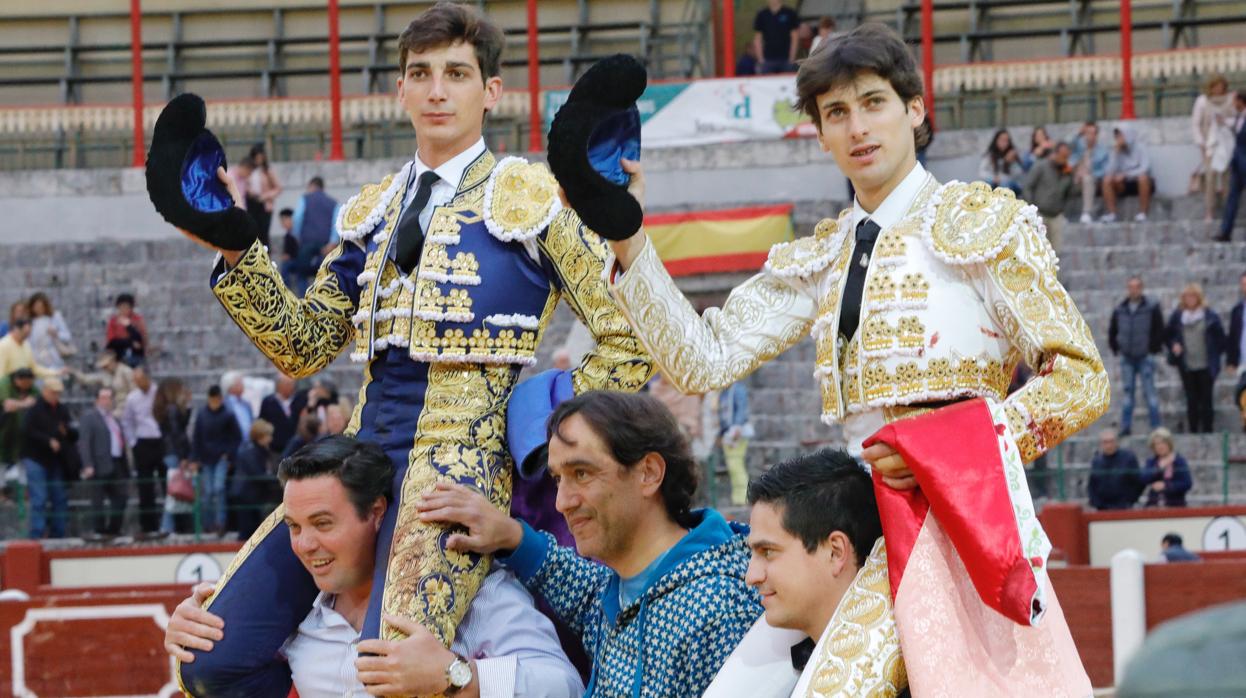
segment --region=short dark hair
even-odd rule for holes
[[[215,384],[208,387],[207,392],[207,398],[222,397],[222,390],[220,386]]]
[[[500,58],[505,42],[504,34],[497,26],[469,7],[450,2],[442,1],[428,9],[411,22],[399,38],[399,74],[405,74],[408,54],[461,42],[471,45],[474,49],[481,73],[482,82],[500,74]]]
[[[835,531],[842,531],[854,545],[858,566],[863,566],[882,530],[871,477],[852,457],[842,450],[823,449],[814,453],[787,460],[774,466],[750,482],[747,497],[749,504],[768,503],[782,510],[782,524],[784,529],[801,540],[806,550],[812,554]]]
[[[288,208],[282,208],[279,212],[279,217],[293,217],[294,213],[293,209],[286,207]]]
[[[691,529],[696,523],[691,513],[692,501],[698,486],[698,469],[687,439],[674,416],[660,401],[648,394],[613,391],[589,391],[562,403],[549,418],[547,436],[569,441],[558,431],[561,424],[573,415],[579,415],[605,444],[614,459],[629,469],[650,453],[657,453],[665,461],[665,473],[660,490],[668,515],[680,526]]]
[[[817,102],[818,96],[849,83],[863,73],[872,73],[889,82],[907,108],[912,99],[923,96],[923,83],[910,50],[901,37],[890,27],[877,23],[863,23],[844,35],[829,39],[825,48],[821,48],[800,64],[796,79],[797,97],[796,109],[809,115],[820,132],[821,122]],[[929,143],[931,135],[929,115],[914,131],[915,147],[919,150]]]
[[[1179,547],[1183,546],[1183,540],[1182,536],[1173,532],[1171,532],[1164,535],[1162,539],[1162,544]]]
[[[117,295],[115,300],[114,307],[119,306],[122,304],[127,304],[132,307],[136,305],[134,295],[129,293],[122,293]]]
[[[1097,132],[1099,129],[1097,122],[1091,120],[1087,120],[1082,126],[1088,126],[1094,128]]]
[[[379,497],[389,501],[395,469],[392,462],[380,446],[343,435],[333,435],[313,442],[299,449],[278,465],[278,478],[283,486],[288,482],[328,475],[338,478],[347,491],[359,517],[365,518],[373,504]]]
[[[325,185],[323,178],[319,176],[314,176],[308,180],[308,184],[315,187],[319,189],[324,189]],[[293,213],[291,210],[291,216]]]

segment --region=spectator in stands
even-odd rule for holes
[[[225,392],[224,402],[226,406],[235,417],[238,422],[239,434],[249,434],[254,415],[252,406],[245,396],[245,377],[241,372],[230,371],[223,374],[220,385]]]
[[[1236,112],[1233,128],[1235,133],[1234,148],[1230,168],[1230,180],[1220,232],[1216,239],[1220,241],[1229,241],[1235,221],[1242,193],[1246,186],[1246,92],[1240,92],[1234,95],[1234,105]]]
[[[22,458],[26,473],[30,512],[30,538],[40,540],[47,533],[51,539],[65,537],[68,502],[65,483],[69,469],[78,462],[68,456],[74,447],[70,426],[71,420],[67,407],[60,400],[64,387],[58,377],[46,377],[41,380],[39,396],[26,415]]]
[[[1159,400],[1155,385],[1155,356],[1163,349],[1165,344],[1165,329],[1163,317],[1158,303],[1144,295],[1143,279],[1134,275],[1127,282],[1127,297],[1113,310],[1109,330],[1109,346],[1113,354],[1120,356],[1121,379],[1124,384],[1124,397],[1120,422],[1122,436],[1128,436],[1131,432],[1136,383],[1140,377],[1147,406],[1151,430],[1161,425]]]
[[[259,230],[259,241],[266,247],[270,247],[270,228],[275,201],[283,189],[279,180],[272,169],[263,143],[258,143],[252,146],[249,154],[254,166],[249,178],[247,206],[248,212],[257,223]]]
[[[1194,180],[1203,191],[1205,204],[1205,222],[1214,221],[1216,197],[1225,192],[1226,176],[1233,155],[1235,136],[1233,129],[1236,113],[1226,77],[1217,74],[1211,77],[1204,92],[1195,101],[1192,113],[1192,127],[1195,144],[1199,150],[1200,166]]]
[[[89,484],[91,491],[91,505],[94,512],[92,529],[96,538],[113,538],[121,533],[129,490],[129,472],[125,450],[125,437],[120,423],[114,415],[114,398],[112,388],[104,386],[97,389],[95,404],[79,416],[79,453],[82,465],[81,478]]]
[[[575,550],[557,545],[551,533],[540,533],[505,513],[476,491],[457,484],[439,483],[416,504],[423,520],[467,526],[467,532],[451,534],[447,548],[487,554],[505,550],[499,559],[553,608],[555,614],[579,632],[593,657],[594,695],[639,695],[700,696],[729,654],[762,612],[758,594],[746,584],[748,553],[743,528],[728,523],[715,510],[690,510],[697,480],[697,467],[675,418],[651,395],[592,390],[562,403],[549,419],[549,471],[558,484],[557,507],[567,520],[575,540]]]
[[[220,387],[214,385],[209,388],[207,394],[207,404],[196,411],[191,446],[192,459],[198,464],[202,497],[200,504],[206,529],[218,534],[223,533],[226,522],[226,511],[225,490],[230,462],[234,461],[243,436],[237,418],[226,405]]]
[[[135,297],[129,293],[122,293],[117,296],[115,303],[115,311],[108,320],[106,332],[106,346],[114,351],[120,361],[132,367],[136,367],[144,361],[148,344],[148,335],[146,325],[142,317],[135,309]]]
[[[237,161],[228,168],[227,174],[232,180],[243,200],[249,214],[253,210],[252,201],[255,197],[251,190],[251,177],[255,169],[255,161],[248,156]]]
[[[1050,138],[1045,126],[1036,126],[1031,135],[1031,147],[1029,152],[1024,155],[1022,162],[1023,169],[1027,172],[1036,164],[1053,153],[1058,143]]]
[[[761,66],[759,61],[756,47],[753,42],[748,42],[744,47],[741,54],[737,60],[735,67],[735,76],[752,76],[756,75],[760,72]]]
[[[323,179],[317,176],[310,179],[305,192],[296,206],[293,216],[293,228],[298,244],[298,252],[296,270],[297,287],[292,289],[297,294],[303,293],[310,278],[314,277],[325,256],[339,243],[335,222],[340,204],[325,192]]]
[[[27,302],[22,299],[11,304],[8,318],[0,321],[0,337],[8,334],[15,319],[19,317],[23,317],[29,320],[29,307]]]
[[[835,35],[836,25],[835,19],[829,16],[824,16],[819,20],[817,33],[812,39],[809,52],[812,55],[822,44],[830,39]]]
[[[337,436],[303,449],[279,466],[278,476],[283,484],[284,522],[290,528],[289,544],[320,592],[306,617],[281,649],[297,693],[303,697],[385,695],[529,696],[564,698],[583,695],[583,685],[560,647],[553,627],[510,572],[494,567],[484,579],[481,591],[469,602],[449,650],[426,628],[400,615],[386,620],[407,637],[400,641],[358,640],[373,587],[377,529],[390,502],[394,466],[378,446]],[[164,649],[183,663],[182,676],[190,683],[200,670],[211,676],[215,652],[227,654],[246,650],[246,638],[231,639],[222,619],[201,607],[214,591],[212,583],[203,583],[177,607],[166,629]],[[332,560],[327,571],[319,566],[321,560]],[[452,679],[459,690],[446,690]]]
[[[289,457],[304,446],[317,440],[320,436],[321,422],[314,412],[305,409],[300,415],[295,435],[289,441],[281,454],[282,459]]]
[[[59,371],[65,368],[65,359],[76,354],[72,335],[61,313],[53,309],[51,302],[46,294],[39,292],[31,296],[28,304],[32,320],[29,342],[35,362],[50,369]]]
[[[1065,224],[1065,219],[1063,213],[1074,185],[1074,179],[1068,163],[1071,150],[1068,144],[1062,142],[1055,146],[1050,156],[1037,160],[1027,175],[1023,199],[1036,206],[1043,219],[1048,239],[1057,254],[1061,251],[1062,232]]]
[[[754,21],[754,37],[753,41],[757,55],[761,57],[761,74],[774,74],[794,71],[800,24],[799,16],[795,10],[783,4],[782,0],[767,0],[766,6],[759,10]]]
[[[748,485],[748,500],[751,505],[749,542],[752,551],[746,581],[760,592],[765,600],[765,618],[771,627],[801,630],[807,639],[791,648],[792,664],[797,673],[803,671],[819,639],[833,640],[831,625],[846,598],[856,601],[863,590],[856,584],[858,572],[869,564],[874,570],[885,570],[886,564],[881,540],[882,529],[870,475],[846,452],[827,449],[775,465]],[[890,692],[861,689],[856,695],[894,695]],[[877,658],[879,666],[900,660],[897,646],[894,658]],[[856,585],[857,599],[851,599]]]
[[[351,408],[349,402],[344,398],[336,402],[325,404],[322,436],[338,435],[344,433],[349,423]]]
[[[551,367],[563,371],[568,371],[573,368],[570,353],[565,347],[560,347],[551,354]]]
[[[731,485],[731,505],[739,506],[745,504],[749,483],[749,476],[747,468],[747,453],[749,444],[754,435],[754,428],[750,419],[748,389],[743,381],[738,381],[720,392],[718,397],[719,419],[719,432],[724,460]]]
[[[295,288],[299,243],[293,229],[294,210],[290,208],[282,208],[279,214],[279,224],[283,233],[282,242],[282,251],[280,257],[280,267],[283,280],[290,289]]]
[[[159,492],[166,479],[163,435],[154,411],[157,387],[150,377],[145,366],[138,366],[133,369],[134,388],[126,397],[121,421],[122,427],[132,452],[139,497],[139,518],[142,537],[155,537],[159,535],[161,511]]]
[[[1082,194],[1082,211],[1080,217],[1080,223],[1091,223],[1094,219],[1094,198],[1100,190],[1102,182],[1107,173],[1107,168],[1111,158],[1111,152],[1106,146],[1098,142],[1099,128],[1094,122],[1088,121],[1081,127],[1079,135],[1075,141],[1070,161],[1074,168],[1075,178]]]
[[[1146,506],[1186,507],[1186,494],[1192,486],[1191,472],[1185,458],[1176,452],[1172,432],[1162,427],[1153,431],[1149,439],[1149,444],[1153,455],[1148,459],[1141,477],[1147,493]]]
[[[98,357],[95,363],[96,372],[86,374],[71,370],[71,374],[79,381],[88,387],[94,387],[107,386],[113,388],[114,401],[118,403],[114,413],[116,417],[120,418],[124,408],[124,398],[117,399],[117,396],[128,396],[134,387],[133,370],[130,366],[118,360],[117,355],[113,349],[104,349]]]
[[[1207,307],[1202,287],[1195,282],[1184,287],[1181,296],[1181,305],[1171,313],[1166,331],[1171,363],[1180,371],[1187,404],[1188,430],[1192,433],[1209,433],[1213,430],[1214,412],[1212,401],[1212,388],[1220,369],[1226,342],[1225,333],[1219,315]]]
[[[1161,551],[1163,556],[1167,562],[1194,562],[1202,560],[1197,554],[1191,552],[1184,548],[1183,543],[1183,539],[1179,534],[1170,532],[1164,535],[1161,541]]]
[[[1117,125],[1114,130],[1114,145],[1102,186],[1102,192],[1107,213],[1100,219],[1104,222],[1115,222],[1117,218],[1117,202],[1120,197],[1138,195],[1140,209],[1133,219],[1139,222],[1147,221],[1153,187],[1149,155],[1146,146],[1139,141],[1133,124],[1126,122]]]
[[[0,375],[7,375],[20,368],[29,368],[39,377],[53,377],[58,376],[63,372],[48,368],[38,363],[34,358],[29,340],[31,333],[31,320],[25,314],[15,314],[11,320],[9,331],[0,341]]]
[[[980,163],[979,178],[989,183],[993,187],[1005,187],[1013,190],[1019,197],[1022,193],[1020,179],[1022,174],[1021,157],[1014,145],[1010,135],[1006,129],[999,129],[993,136],[991,142]]]
[[[267,514],[271,498],[271,484],[275,484],[269,465],[270,451],[274,431],[273,426],[262,418],[254,420],[248,437],[238,450],[229,484],[228,500],[235,513],[239,540],[248,540]]]
[[[191,460],[191,448],[189,434],[191,392],[179,378],[170,377],[161,380],[158,385],[152,408],[162,435],[166,483],[182,477],[193,478],[196,470]],[[188,518],[193,514],[193,500],[187,501],[179,496],[177,488],[171,486],[167,488],[160,528],[163,533],[186,532],[190,529]]]
[[[1100,448],[1092,460],[1088,486],[1089,502],[1097,510],[1112,510],[1132,508],[1142,492],[1141,472],[1136,455],[1129,450],[1120,448],[1117,430],[1107,428],[1100,433]]]
[[[270,450],[275,454],[281,454],[297,430],[300,413],[306,402],[306,397],[297,393],[295,379],[280,373],[275,380],[274,392],[263,399],[258,417],[269,423],[273,429]]]
[[[35,377],[30,368],[19,368],[0,380],[0,404],[4,410],[0,414],[0,468],[6,469],[20,463],[23,448],[25,419],[27,412],[35,403],[34,385]]]

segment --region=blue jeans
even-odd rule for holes
[[[63,479],[57,474],[49,473],[47,468],[31,459],[22,459],[26,474],[30,508],[30,539],[43,539],[47,526],[47,506],[51,503],[51,538],[63,538],[65,533],[68,499]]]
[[[1124,388],[1124,398],[1122,407],[1121,426],[1122,432],[1131,430],[1132,416],[1135,404],[1135,390],[1136,378],[1141,377],[1144,394],[1147,404],[1151,430],[1161,426],[1159,402],[1155,384],[1155,362],[1153,356],[1129,357],[1122,355],[1120,359],[1121,377]]]
[[[228,466],[228,460],[222,459],[214,464],[201,464],[199,471],[199,506],[201,514],[203,527],[207,530],[223,530],[226,525],[226,507],[225,494]]]

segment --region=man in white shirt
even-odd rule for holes
[[[153,414],[153,405],[157,387],[150,377],[145,366],[141,365],[133,368],[134,389],[126,396],[121,421],[123,430],[133,455],[134,473],[138,485],[139,503],[140,538],[159,536],[160,508],[157,502],[158,482],[163,481],[165,470],[163,460],[164,448],[161,430]]]
[[[388,503],[393,464],[379,447],[339,435],[313,443],[282,462],[278,474],[284,485],[284,520],[289,529],[291,547],[320,590],[310,612],[281,649],[301,698],[371,695],[538,696],[580,696],[584,686],[560,647],[551,622],[535,609],[531,597],[510,573],[497,568],[485,578],[483,592],[472,601],[449,651],[422,625],[404,618],[387,615],[386,620],[408,636],[403,641],[360,640],[360,630],[372,590],[376,534]],[[211,652],[214,642],[223,639],[223,621],[209,611],[214,587],[203,583],[177,608],[166,629],[165,650],[185,664],[196,660],[190,650]]]

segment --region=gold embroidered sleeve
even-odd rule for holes
[[[700,317],[665,269],[651,242],[646,241],[644,248],[631,267],[611,287],[612,293],[636,334],[647,348],[672,384],[684,393],[700,393],[727,387],[796,343],[809,332],[818,309],[812,295],[797,289],[796,282],[782,279],[770,271],[763,271],[733,290],[721,309],[709,309]]]
[[[571,373],[576,394],[596,389],[638,391],[650,378],[654,370],[653,362],[645,348],[633,333],[627,320],[612,300],[603,279],[604,264],[608,251],[604,241],[586,228],[571,210],[563,210],[556,215],[544,236],[538,239],[540,248],[556,269],[563,287],[563,298],[595,338],[596,346],[584,358],[580,366]]]
[[[1014,236],[999,255],[986,263],[983,293],[1002,329],[1036,375],[1005,401],[1005,409],[1025,462],[1033,460],[1073,434],[1091,424],[1107,410],[1110,396],[1108,376],[1087,324],[1057,277],[1056,258],[1036,217],[1021,212]]]
[[[237,266],[222,274],[212,290],[229,315],[258,348],[282,372],[295,378],[313,375],[331,363],[353,336],[353,327],[350,320],[355,303],[342,287],[341,275],[351,272],[332,268],[352,243],[343,243],[326,258],[304,297],[300,299],[287,288],[262,245],[257,242],[244,254]]]

